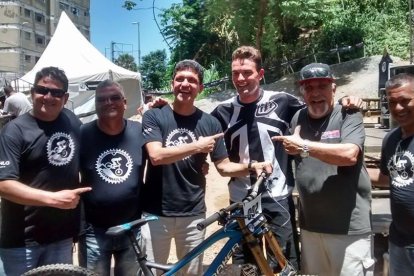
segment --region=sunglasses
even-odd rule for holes
[[[120,95],[110,95],[112,96],[104,97],[96,97],[95,99],[97,103],[104,103],[108,102],[108,100],[113,103],[118,102],[124,99],[124,97]]]
[[[50,93],[52,97],[61,98],[66,94],[66,93],[67,92],[62,89],[50,88],[38,85],[34,85],[33,89],[36,94],[46,95],[49,93]]]
[[[309,68],[311,69],[301,72],[301,79],[304,80],[311,78],[332,78],[331,72],[324,68]]]

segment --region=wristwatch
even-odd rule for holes
[[[307,158],[309,155],[309,151],[308,142],[309,142],[308,140],[304,140],[304,142],[302,146],[301,153],[300,151],[300,156],[303,158]]]

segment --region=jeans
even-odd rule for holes
[[[139,266],[130,240],[128,236],[124,235],[116,237],[107,236],[105,233],[107,229],[96,227],[88,223],[87,225],[85,233],[79,237],[79,242],[78,246],[79,250],[79,264],[82,266],[94,271],[102,276],[109,276],[111,269],[111,260],[113,256],[115,262],[114,269],[114,276],[126,276],[135,275]],[[140,232],[138,228],[135,233],[136,239],[140,241]]]
[[[44,265],[62,263],[72,264],[72,255],[73,241],[71,238],[44,245],[37,245],[18,248],[0,248],[0,257],[3,264],[3,272],[2,267],[0,264],[0,275],[15,276],[20,276],[31,269]]]
[[[267,219],[267,221],[271,231],[277,240],[281,248],[283,253],[293,267],[298,270],[298,254],[297,254],[294,236],[294,228],[292,224],[295,220],[294,215],[292,212],[292,207],[294,211],[294,207],[293,202],[291,197],[275,201],[275,200],[267,195],[263,194],[262,199],[262,205],[263,213]],[[256,263],[255,259],[247,245],[243,244],[242,251],[236,251],[233,257],[233,264]],[[268,248],[268,245],[266,244],[267,253],[269,262],[274,271],[279,271],[280,268],[276,259]]]
[[[414,275],[414,245],[412,244],[408,246],[401,247],[396,245],[389,241],[389,246],[390,268],[390,276],[410,276]]]

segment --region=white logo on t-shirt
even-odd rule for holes
[[[49,162],[53,165],[58,166],[62,166],[68,164],[73,158],[75,150],[75,145],[72,138],[69,134],[58,132],[51,136],[47,143],[47,154]]]
[[[180,128],[171,132],[168,136],[166,140],[165,145],[167,147],[179,146],[184,144],[188,144],[193,142],[197,140],[195,134],[191,131],[187,129],[181,128]],[[189,156],[187,156],[185,159],[189,158]]]
[[[276,102],[272,101],[267,101],[269,102],[262,103],[257,105],[255,116],[258,117],[266,117],[275,110],[278,106],[278,105]]]
[[[130,174],[132,170],[133,164],[131,156],[125,151],[120,149],[111,149],[102,153],[98,158],[95,165],[97,171],[101,178],[105,181],[111,184],[118,184],[126,180]]]
[[[387,166],[390,173],[390,177],[392,178],[392,185],[399,187],[403,187],[412,184],[414,180],[413,176],[414,174],[414,157],[412,153],[408,151],[397,151],[390,159]]]

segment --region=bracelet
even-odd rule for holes
[[[252,168],[252,164],[254,163],[258,163],[257,162],[256,160],[250,160],[247,167],[249,171],[252,171],[256,170]]]

